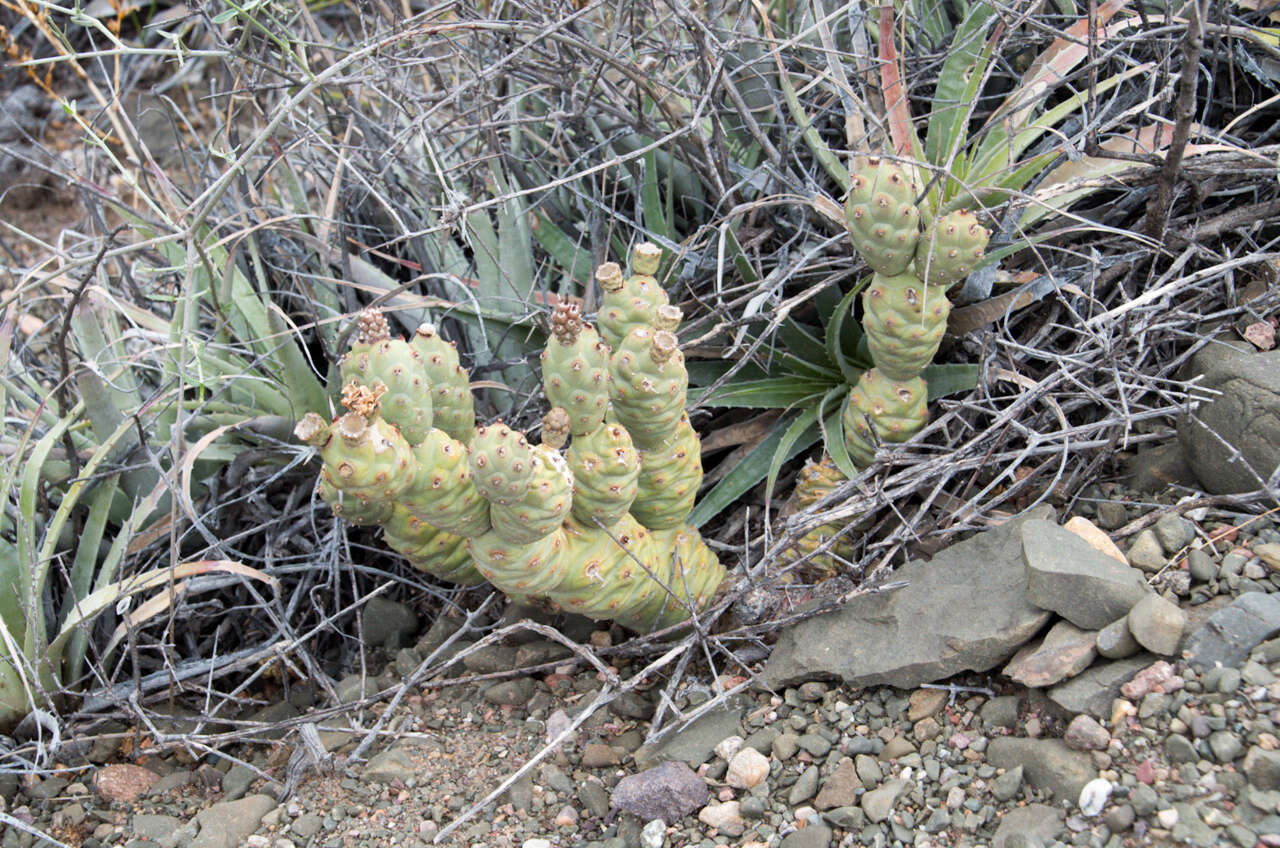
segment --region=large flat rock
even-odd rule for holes
[[[769,686],[780,687],[820,678],[838,678],[853,686],[888,685],[906,689],[948,678],[963,671],[986,671],[1002,663],[1047,623],[1050,613],[1031,604],[1026,597],[1026,577],[1020,529],[1025,522],[1052,514],[1047,506],[944,549],[929,561],[911,561],[895,571],[894,580],[906,580],[908,585],[892,592],[856,597],[841,609],[800,623],[782,633],[762,676]]]
[[[1022,542],[1027,571],[1028,599],[1037,606],[1057,613],[1078,627],[1088,630],[1097,630],[1126,615],[1130,609],[1151,592],[1141,572],[1099,551],[1079,536],[1049,521],[1025,521],[1022,526]]]
[[[1188,663],[1201,672],[1220,664],[1225,667],[1237,667],[1246,659],[1254,647],[1280,631],[1280,595],[1251,592],[1238,597],[1228,605],[1216,611],[1184,640],[1183,653]]]
[[[1040,739],[1005,737],[997,737],[990,741],[987,751],[987,760],[991,765],[1008,770],[1021,767],[1027,781],[1032,787],[1049,792],[1057,802],[1068,800],[1074,805],[1078,801],[1082,788],[1098,774],[1088,754],[1071,750],[1061,739]]]

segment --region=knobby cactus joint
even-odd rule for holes
[[[296,426],[297,437],[317,448],[324,463],[317,492],[341,516],[356,523],[382,526],[387,543],[418,569],[467,586],[487,581],[520,602],[550,605],[644,631],[675,624],[711,600],[726,572],[687,519],[702,476],[699,440],[686,415],[688,377],[674,332],[681,317],[655,279],[661,250],[646,243],[634,249],[630,279],[612,262],[595,273],[604,291],[599,333],[583,320],[576,306],[559,305],[551,318],[552,336],[542,356],[544,390],[552,408],[543,419],[542,444],[532,446],[524,435],[500,422],[477,428],[466,376],[453,349],[431,325],[423,325],[409,342],[390,338],[385,319],[375,309],[361,314],[356,342],[341,363],[346,413],[330,424],[311,412]]]

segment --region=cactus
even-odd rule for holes
[[[843,413],[843,420],[846,449],[854,463],[861,467],[869,466],[873,460],[877,443],[899,443],[907,441],[922,429],[927,421],[927,390],[924,380],[918,377],[905,381],[890,380],[875,369],[870,369],[862,374],[851,391]]]
[[[575,436],[568,452],[568,463],[573,476],[573,516],[584,525],[612,526],[631,510],[637,494],[640,459],[627,430],[616,423],[605,423],[586,436]]]
[[[828,522],[812,529],[793,543],[793,548],[796,558],[807,556],[806,565],[824,577],[832,576],[840,571],[841,560],[851,560],[854,550],[852,540],[845,534],[841,534],[842,526],[836,522]],[[827,456],[819,462],[808,461],[799,473],[792,500],[792,507],[797,510],[808,508],[829,495],[847,480]],[[836,540],[822,553],[814,552],[831,539]]]
[[[932,360],[940,344],[950,310],[950,303],[939,289],[926,287],[914,274],[904,274],[888,277],[877,274],[863,294],[864,317],[863,324],[866,337],[876,368],[891,380],[907,380],[917,377]]]
[[[341,378],[344,385],[352,383],[372,387],[381,382],[387,389],[381,398],[380,414],[383,420],[395,426],[410,445],[415,445],[423,439],[432,427],[432,396],[420,353],[401,339],[391,339],[386,319],[378,315],[364,315],[360,324],[360,331],[355,346],[340,361]]]
[[[570,431],[574,436],[592,433],[603,423],[609,401],[609,348],[600,340],[596,331],[583,323],[578,305],[562,302],[556,306],[551,319],[552,340],[541,355],[544,385],[548,401],[555,407],[563,408],[568,414]]]
[[[464,538],[437,528],[417,518],[403,504],[394,504],[390,517],[382,524],[387,545],[405,557],[413,568],[445,580],[463,585],[478,585],[484,582],[484,577],[476,570]]]
[[[478,491],[472,480],[469,448],[436,427],[422,443],[413,448],[415,470],[412,482],[398,499],[416,517],[452,534],[465,537],[483,533],[490,528],[490,504]]]
[[[455,343],[445,341],[433,324],[425,323],[418,327],[409,343],[420,355],[425,366],[425,374],[431,392],[434,425],[456,440],[468,444],[474,432],[475,422],[474,407],[467,374],[461,367]]]
[[[990,236],[990,232],[980,225],[970,212],[962,210],[948,214],[931,222],[918,244],[915,256],[915,267],[919,277],[934,286],[947,286],[965,278],[982,259]]]
[[[624,280],[621,268],[614,262],[605,263],[596,270],[596,279],[604,293],[598,317],[600,337],[615,351],[631,331],[638,327],[654,327],[657,309],[668,304],[668,297],[653,275],[657,272],[662,250],[652,243],[642,243],[633,248],[632,259],[633,276]]]
[[[657,449],[673,436],[687,404],[688,376],[675,334],[667,330],[657,330],[651,327],[637,327],[632,330],[615,351],[611,361],[610,394],[614,411],[620,423],[627,428],[636,446],[642,450]]]
[[[687,414],[682,414],[675,433],[669,441],[655,450],[642,451],[637,497],[631,508],[632,514],[645,526],[651,529],[667,529],[681,525],[692,509],[702,477],[701,452],[700,442],[689,421]]]
[[[386,327],[375,312],[361,316],[361,334],[347,358],[352,377],[342,398],[349,411],[331,425],[311,414],[295,428],[300,439],[317,447],[324,464],[318,491],[342,516],[383,526],[386,542],[422,571],[469,586],[484,578],[519,602],[556,606],[643,630],[677,623],[710,601],[726,572],[687,519],[701,476],[700,445],[685,412],[687,376],[674,331],[681,317],[652,278],[660,251],[644,244],[634,254],[635,275],[617,288],[627,297],[615,303],[618,326],[629,324],[616,352],[611,353],[572,305],[561,305],[552,317],[553,337],[543,357],[544,384],[553,407],[543,419],[542,444],[531,447],[524,435],[500,422],[462,432],[459,425],[473,421],[469,394],[454,351],[426,324],[408,345],[435,409],[435,427],[429,422],[413,445],[381,415],[383,398],[391,396],[377,351]],[[622,279],[617,265],[597,271],[601,280]],[[567,459],[558,452],[572,436]],[[446,431],[450,408],[459,413]]]
[[[533,451],[524,436],[497,421],[491,427],[477,427],[471,446],[471,467],[474,483],[483,496],[495,505],[509,506],[520,501],[528,491],[535,471]]]
[[[574,480],[563,457],[547,445],[538,445],[532,449],[533,470],[528,490],[520,500],[510,505],[492,504],[491,515],[493,530],[508,541],[520,544],[531,543],[554,532],[561,524],[570,510],[573,496]]]
[[[866,263],[876,272],[887,275],[901,274],[907,269],[915,255],[920,233],[920,213],[916,205],[917,188],[900,167],[884,159],[869,157],[857,161],[851,173],[851,188],[846,204],[846,224],[854,245]]]

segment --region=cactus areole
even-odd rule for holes
[[[409,342],[392,338],[385,318],[376,309],[360,313],[355,341],[342,362],[344,412],[331,423],[311,412],[296,425],[297,438],[316,449],[325,464],[316,491],[345,520],[381,527],[387,543],[417,569],[465,586],[487,581],[519,602],[549,605],[645,631],[677,624],[710,602],[726,571],[687,519],[702,475],[699,440],[685,413],[688,380],[675,332],[681,317],[656,280],[662,249],[643,243],[634,248],[629,279],[615,262],[602,265],[595,274],[604,294],[599,332],[584,320],[577,305],[560,304],[548,319],[552,336],[542,357],[543,383],[550,407],[541,424],[541,445],[500,421],[476,428],[467,379],[454,350],[431,325],[423,325]]]

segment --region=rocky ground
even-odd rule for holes
[[[1223,521],[1204,511],[1162,516],[1120,552],[1105,533],[1141,515],[1138,507],[1106,500],[1063,529],[1044,511],[981,534],[897,572],[909,586],[790,629],[761,666],[757,683],[671,735],[645,745],[658,687],[628,694],[586,720],[574,737],[481,813],[441,841],[454,845],[619,848],[732,845],[802,848],[842,845],[1280,845],[1280,531],[1270,517]],[[8,815],[73,846],[422,846],[532,755],[594,697],[602,680],[550,641],[484,647],[464,659],[470,673],[564,660],[553,672],[486,683],[416,689],[396,707],[366,762],[347,761],[359,741],[341,718],[318,721],[320,741],[333,756],[323,770],[306,770],[293,795],[276,803],[298,735],[199,757],[199,751],[148,752],[145,734],[121,733],[69,748],[58,774],[0,784]],[[365,686],[392,688],[457,627],[460,619],[440,619],[408,647],[387,653],[383,672]],[[278,722],[320,706],[312,689],[298,687],[255,717]],[[417,627],[404,607],[375,598],[379,640]],[[675,702],[685,712],[709,701],[713,692],[691,683]],[[0,848],[34,845],[37,837],[10,826]],[[597,647],[608,644],[609,632],[586,629],[572,635]],[[362,681],[353,675],[337,686],[341,699],[358,698]],[[618,663],[623,678],[641,666]]]

